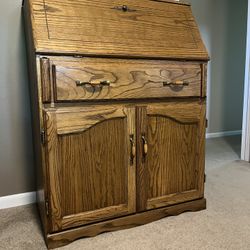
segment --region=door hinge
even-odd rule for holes
[[[47,201],[45,201],[45,205],[46,215],[49,216],[49,202]]]
[[[84,56],[80,55],[73,55],[74,58],[84,58]]]
[[[40,135],[41,139],[41,143],[44,145],[46,142],[46,137],[45,130],[41,130]]]
[[[208,127],[208,119],[206,119],[205,126],[207,129]]]
[[[206,183],[206,174],[204,174],[204,183]]]

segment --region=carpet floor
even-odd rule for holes
[[[142,226],[126,230],[103,234],[93,238],[82,239],[59,249],[81,250],[150,250],[181,249],[215,249],[250,250],[250,164],[239,160],[240,139],[231,137],[230,139],[211,139],[207,141],[207,151],[206,166],[207,178],[206,187],[207,209],[199,212],[191,213],[185,213],[175,217],[170,217]],[[0,250],[10,249],[33,250],[46,249],[42,236],[36,208],[32,205],[22,207],[0,210]]]

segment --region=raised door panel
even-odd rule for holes
[[[49,110],[45,112],[47,138],[47,148],[50,182],[50,208],[52,224],[52,231],[56,231],[81,225],[129,214],[135,212],[135,162],[133,159],[131,138],[135,136],[134,108],[127,108],[123,106],[104,106],[106,105],[77,108],[62,108],[53,110]]]
[[[140,121],[138,129],[138,157],[138,195],[137,206],[140,211],[161,207],[174,204],[196,199],[203,197],[204,185],[204,153],[205,131],[205,104],[195,103],[180,102],[178,103],[154,104],[138,108],[137,114]]]

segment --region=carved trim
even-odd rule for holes
[[[106,122],[113,120],[124,119],[127,117],[125,115],[124,117],[120,116],[122,117],[109,118],[99,121],[95,122],[97,123],[92,124],[88,124],[89,127],[75,130],[73,128],[71,132],[70,129],[65,129],[65,132],[64,129],[58,129],[57,127],[57,135],[62,136],[67,135],[71,135],[80,134],[85,132],[93,128],[94,127],[103,123]]]
[[[75,240],[84,237],[90,237],[95,236],[101,233],[114,231],[118,230],[131,228],[137,226],[146,224],[160,219],[169,216],[177,215],[184,212],[194,211],[198,211],[206,208],[206,199],[201,199],[172,206],[162,208],[140,213],[102,222],[92,224],[87,226],[83,226],[53,234],[48,234],[46,237],[47,244],[49,248],[54,248],[66,245]]]
[[[199,124],[200,120],[195,118],[191,119],[194,121],[182,121],[176,118],[172,117],[168,115],[156,114],[158,115],[149,114],[146,116],[153,117],[157,117],[166,118],[178,123],[185,125],[192,125]]]

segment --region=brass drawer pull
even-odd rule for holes
[[[134,162],[134,158],[136,157],[136,148],[134,140],[134,135],[130,135],[131,150],[130,155],[130,161],[132,166]]]
[[[145,157],[148,153],[148,143],[145,137],[145,135],[142,136],[143,144],[143,151]]]
[[[107,80],[96,82],[83,82],[78,80],[74,83],[76,83],[76,86],[80,86],[91,85],[93,87],[98,86],[102,87],[103,86],[110,86],[110,82],[111,81]]]
[[[167,81],[163,82],[163,86],[188,86],[189,84],[189,82],[187,81],[178,80],[174,82]]]

